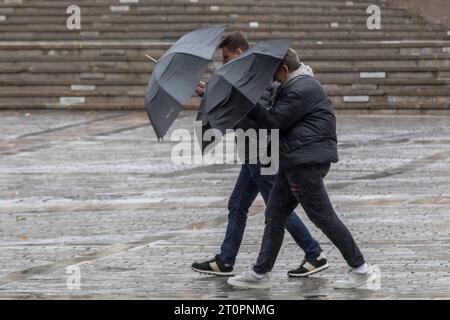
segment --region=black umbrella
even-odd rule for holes
[[[218,129],[224,134],[227,129],[233,129],[248,113],[257,104],[267,87],[271,83],[274,74],[286,54],[291,42],[290,40],[272,40],[258,43],[253,47],[238,57],[225,64],[214,72],[210,79],[202,101],[197,119],[203,123],[203,131],[210,128]],[[210,143],[202,141],[202,151]]]
[[[207,66],[211,59],[226,28],[224,25],[210,27],[193,31],[180,38],[160,59],[156,64],[148,84],[145,99],[145,106],[151,123],[159,140],[167,133],[169,128],[175,120],[182,106],[190,99],[203,75]]]

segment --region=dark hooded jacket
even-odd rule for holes
[[[325,164],[338,162],[336,124],[336,120],[333,106],[331,101],[327,96],[321,84],[313,76],[298,75],[294,72],[292,77],[279,88],[272,107],[267,109],[258,104],[247,116],[257,123],[260,128],[273,129],[280,129],[280,167],[305,164]]]
[[[255,139],[249,139],[251,138],[245,140],[245,153],[242,161],[247,164],[254,164],[260,162],[259,136],[258,131],[260,129],[265,129],[259,127],[259,124],[255,120],[248,117],[244,117],[233,129],[241,129],[245,131],[253,129],[257,132]],[[278,83],[274,82],[268,86],[260,99],[258,103],[261,107],[268,109],[273,103],[274,96],[276,91],[278,87]],[[267,142],[265,148],[266,148],[267,156],[270,156],[270,129],[267,132]],[[255,148],[256,158],[250,156],[250,152],[248,151],[252,148]]]

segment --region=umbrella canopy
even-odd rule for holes
[[[274,74],[287,52],[291,40],[280,40],[266,41],[258,43],[253,47],[238,57],[230,61],[214,72],[209,81],[207,89],[203,98],[200,110],[197,119],[202,121],[204,128],[215,128],[220,130],[224,134],[227,129],[233,129],[248,113],[257,103],[272,80]]]
[[[226,25],[210,27],[193,31],[180,38],[160,59],[156,64],[149,81],[145,97],[145,106],[151,123],[159,140],[164,136],[170,127],[175,120],[182,106],[191,98],[209,63],[225,31]]]

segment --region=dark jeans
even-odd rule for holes
[[[229,211],[227,228],[225,238],[222,244],[219,257],[221,261],[231,265],[234,265],[243,237],[246,225],[248,211],[259,192],[267,204],[269,196],[276,179],[276,175],[261,175],[261,168],[259,164],[243,164],[234,189],[229,200],[228,207]],[[292,236],[297,244],[304,250],[306,259],[313,259],[318,257],[322,251],[319,244],[311,235],[306,227],[297,215],[293,213],[293,207],[283,222],[283,231],[285,227]]]
[[[365,261],[350,232],[338,217],[333,208],[322,180],[330,169],[330,164],[322,165],[316,164],[314,165],[305,165],[288,168],[281,168],[270,196],[266,209],[266,223],[261,248],[254,271],[261,274],[266,273],[272,270],[283,241],[285,221],[296,207],[300,203],[309,218],[331,241],[339,250],[350,267],[356,268],[363,265]]]

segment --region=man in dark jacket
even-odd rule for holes
[[[226,233],[219,252],[215,257],[210,260],[202,262],[196,262],[192,264],[192,270],[202,273],[221,276],[234,276],[233,269],[245,230],[249,209],[260,192],[266,204],[277,175],[262,175],[260,163],[245,163],[241,166],[241,170],[233,191],[229,199],[228,208],[229,212]],[[285,226],[297,244],[305,251],[305,258],[298,269],[289,271],[289,276],[294,277],[307,276],[325,269],[329,266],[318,242],[313,238],[306,227],[294,211],[287,216]],[[238,56],[250,47],[246,38],[241,33],[237,32],[226,37],[219,46],[222,50],[224,64]],[[248,118],[238,125],[242,129],[253,127],[255,123]],[[206,86],[201,84],[197,89],[197,94],[202,95]],[[260,101],[265,104],[273,98],[266,92],[265,98]]]
[[[330,164],[338,161],[336,129],[336,121],[332,103],[317,80],[310,76],[300,75],[298,71],[300,64],[299,59],[294,50],[290,49],[275,75],[275,79],[281,83],[272,108],[266,109],[258,105],[250,112],[249,117],[256,121],[261,128],[280,130],[280,171],[270,195],[266,210],[266,224],[260,252],[256,263],[250,271],[229,279],[228,283],[236,287],[247,288],[266,288],[270,286],[268,273],[272,270],[283,241],[286,219],[295,207],[300,203],[310,219],[331,241],[340,251],[348,264],[352,268],[345,279],[336,283],[335,288],[354,288],[371,283],[378,275],[374,268],[366,263],[350,232],[335,213],[322,180],[330,169]]]

